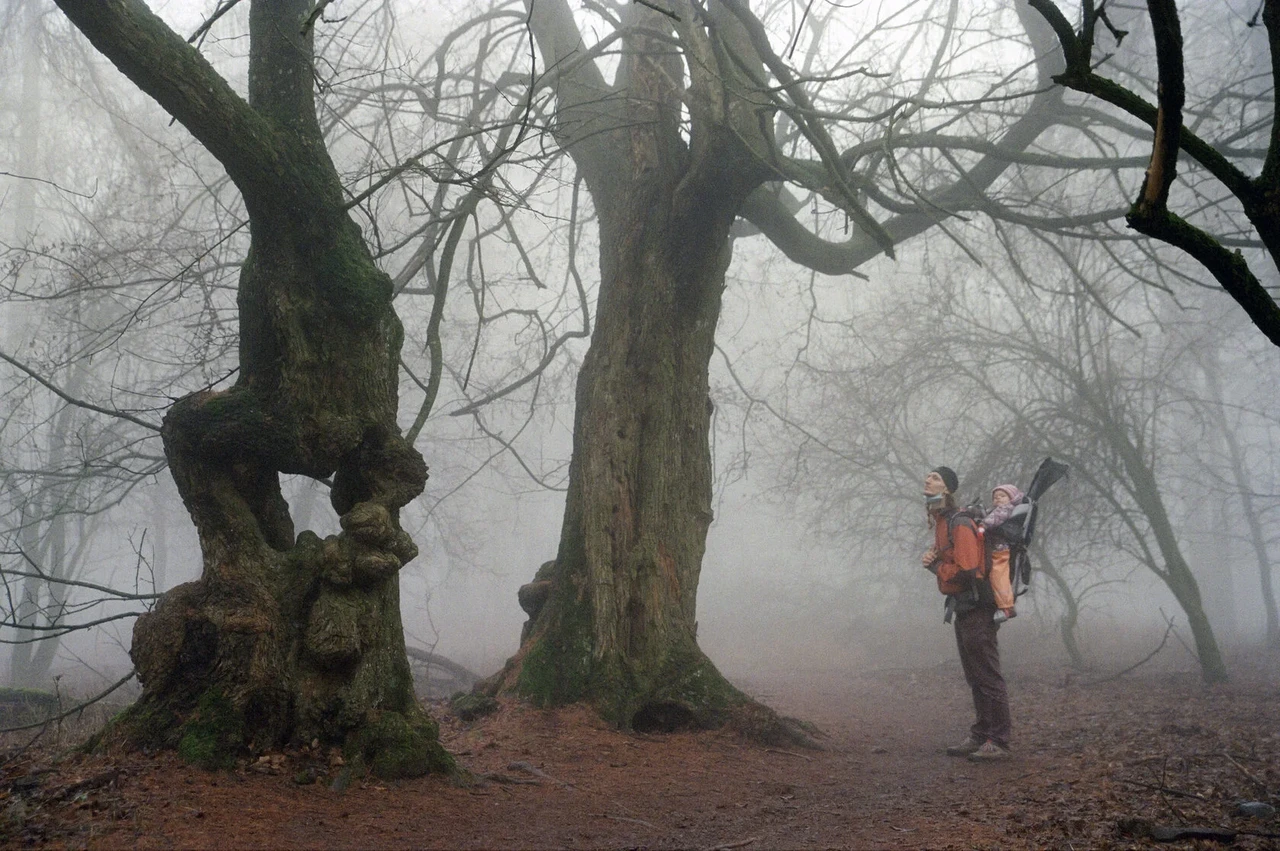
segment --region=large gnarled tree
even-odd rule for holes
[[[243,195],[252,242],[239,279],[240,369],[235,385],[226,391],[197,393],[177,401],[165,418],[162,435],[172,473],[199,534],[205,563],[202,577],[167,593],[153,612],[138,620],[131,652],[145,690],[125,729],[177,747],[206,765],[223,762],[243,748],[267,748],[291,741],[341,743],[364,764],[383,775],[407,775],[452,767],[438,743],[435,726],[415,702],[400,620],[398,571],[417,551],[398,521],[400,509],[423,490],[427,473],[422,457],[401,438],[397,423],[397,372],[402,330],[391,304],[392,282],[375,264],[348,207],[319,127],[314,99],[313,28],[322,7],[309,0],[256,0],[251,5],[248,101],[239,96],[197,51],[138,0],[59,0],[59,6],[100,52],[175,118],[220,162]],[[344,531],[323,540],[309,531],[297,535],[278,482],[281,472],[332,479],[332,502]]]

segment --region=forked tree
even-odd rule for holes
[[[420,454],[402,439],[396,420],[401,324],[392,308],[392,281],[375,263],[348,206],[318,123],[314,98],[313,28],[323,7],[308,0],[256,0],[249,9],[248,100],[241,97],[196,50],[138,0],[59,0],[58,5],[99,51],[182,125],[219,161],[244,198],[252,241],[239,280],[239,374],[233,387],[179,399],[165,416],[161,437],[170,468],[199,535],[205,565],[200,579],[169,590],[153,611],[137,620],[131,652],[144,692],[122,725],[129,734],[177,747],[192,760],[216,765],[241,749],[310,741],[343,744],[360,763],[386,776],[452,769],[433,724],[414,700],[400,617],[398,570],[418,552],[399,522],[399,510],[423,490],[428,471]],[[297,535],[278,480],[281,472],[332,480],[331,500],[343,531],[323,540],[307,530]]]

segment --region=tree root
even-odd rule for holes
[[[794,718],[782,715],[758,702],[750,701],[734,709],[726,726],[750,741],[769,747],[793,746],[813,750],[823,750],[817,739],[826,737],[824,733],[813,724]]]

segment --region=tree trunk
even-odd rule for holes
[[[484,689],[516,692],[544,705],[588,701],[619,727],[649,729],[719,725],[732,717],[766,738],[793,736],[783,723],[728,683],[697,646],[696,593],[712,510],[709,369],[730,250],[729,229],[743,200],[769,173],[743,141],[749,135],[695,115],[689,143],[680,138],[682,66],[661,41],[639,30],[627,41],[614,116],[601,112],[598,77],[581,72],[575,88],[560,89],[561,140],[585,176],[599,215],[601,280],[597,323],[577,383],[573,454],[558,557],[521,596],[532,617],[519,652]],[[530,14],[551,62],[549,43],[573,33],[566,5],[537,3]],[[636,8],[656,30],[669,21]],[[614,122],[607,134],[599,131],[600,121]]]
[[[712,511],[708,372],[728,245],[723,235],[703,246],[701,257],[674,259],[667,244],[671,234],[639,218],[652,213],[633,208],[633,218],[608,229],[601,265],[611,273],[602,291],[598,324],[578,380],[574,451],[565,518],[548,602],[532,631],[518,683],[519,691],[544,704],[590,699],[612,720],[629,728],[642,712],[665,704],[705,721],[743,699],[719,674],[696,646],[695,595]]]
[[[241,375],[235,387],[223,393],[200,393],[177,402],[166,417],[162,434],[171,471],[200,536],[205,567],[201,580],[176,588],[135,627],[133,656],[145,689],[138,713],[165,712],[167,723],[147,722],[152,729],[181,731],[180,750],[199,762],[223,752],[222,736],[258,749],[290,742],[341,742],[383,775],[417,774],[450,767],[432,724],[416,705],[399,616],[398,572],[418,551],[398,522],[399,509],[423,490],[427,471],[420,455],[401,439],[395,421],[401,329],[390,304],[390,280],[378,270],[337,197],[298,208],[304,221],[275,219],[254,230],[252,247],[241,276]],[[334,477],[331,499],[344,531],[323,541],[309,531],[297,536],[279,486],[279,472]]]
[[[21,53],[21,97],[18,121],[17,174],[23,176],[12,189],[7,205],[12,214],[4,233],[13,246],[25,246],[31,241],[33,224],[35,220],[35,180],[31,177],[43,173],[39,163],[45,125],[41,106],[45,99],[44,84],[46,70],[42,68],[40,10],[36,0],[29,0],[16,8],[10,7],[15,13],[10,20],[15,20],[23,34],[18,37]]]
[[[624,230],[603,235],[603,267],[611,272],[602,291],[598,325],[578,379],[574,450],[560,548],[550,574],[545,604],[532,611],[527,641],[490,688],[514,691],[544,706],[588,700],[610,721],[624,728],[668,730],[684,726],[712,727],[733,720],[765,739],[794,739],[795,732],[728,683],[696,644],[696,593],[712,509],[712,470],[709,443],[711,412],[707,376],[728,251],[726,239],[708,240],[700,256],[671,254],[672,234],[631,217]]]
[[[1280,616],[1277,609],[1270,549],[1265,537],[1263,528],[1256,513],[1252,513],[1252,498],[1245,499],[1246,510],[1245,517],[1250,529],[1250,542],[1257,556],[1261,598],[1264,605],[1266,622],[1265,633],[1265,646],[1275,649],[1280,649]]]
[[[1080,614],[1079,602],[1066,578],[1059,571],[1047,557],[1040,553],[1041,563],[1040,571],[1054,583],[1064,604],[1064,612],[1059,624],[1061,637],[1072,667],[1077,670],[1082,671],[1088,667],[1078,644],[1076,633]]]
[[[83,501],[81,490],[90,486],[90,476],[84,476],[35,488],[22,497],[25,501],[20,537],[25,553],[34,563],[25,566],[42,576],[28,576],[22,582],[20,596],[13,611],[13,622],[20,626],[11,657],[11,677],[15,686],[46,688],[61,642],[61,635],[36,631],[66,624],[68,587],[61,581],[73,579],[83,566],[83,556],[88,544],[85,515],[78,515]],[[75,409],[68,406],[54,414],[49,429],[44,460],[50,470],[68,468],[68,453],[77,438]],[[74,363],[64,386],[72,394],[79,394],[89,376],[89,360],[81,359]],[[78,516],[74,547],[69,540],[69,525],[73,516]]]
[[[323,360],[310,347],[280,353],[284,363],[309,366],[292,380],[313,390],[311,396],[273,405],[283,391],[259,395],[248,372],[234,388],[222,394],[201,393],[179,401],[165,418],[163,438],[172,473],[200,534],[205,569],[200,580],[177,587],[135,625],[132,655],[145,691],[132,712],[132,731],[156,743],[175,745],[186,758],[205,765],[223,764],[244,746],[254,750],[314,740],[345,745],[352,760],[387,777],[451,769],[451,761],[438,745],[436,728],[415,702],[400,618],[397,571],[418,552],[398,523],[398,509],[421,491],[427,472],[419,455],[401,442],[393,423],[379,422],[378,409],[359,404],[337,376],[370,377],[387,373],[399,346],[370,327],[348,322],[334,340],[380,340],[379,346],[334,345]],[[288,508],[280,494],[277,471],[307,467],[318,476],[323,461],[314,450],[327,438],[338,455],[332,499],[344,531],[322,540],[309,531],[294,538]]]
[[[1191,628],[1203,680],[1207,683],[1225,682],[1228,678],[1226,665],[1217,643],[1213,629],[1204,608],[1198,584],[1185,560],[1177,553],[1165,553],[1166,583],[1175,596],[1187,617]]]
[[[1232,475],[1239,493],[1243,518],[1249,528],[1249,540],[1258,564],[1261,600],[1265,613],[1265,646],[1280,649],[1280,621],[1272,575],[1273,571],[1271,554],[1254,496],[1255,492],[1245,453],[1235,430],[1227,420],[1225,399],[1222,386],[1220,357],[1215,349],[1209,348],[1202,356],[1201,363],[1211,401],[1215,403],[1213,409],[1217,425],[1227,446]]]
[[[43,626],[48,622],[41,623],[39,619],[47,583],[33,575],[22,580],[18,599],[11,609],[12,620],[20,629],[10,654],[10,679],[13,686],[19,688],[43,688],[47,686],[48,669],[42,669],[36,660],[36,639],[42,637],[32,631],[21,630],[21,627]],[[19,531],[19,540],[24,550],[33,558],[41,561],[42,548],[38,528],[39,520],[33,520]],[[46,639],[40,644],[59,644],[61,639]]]
[[[209,766],[226,764],[242,751],[313,741],[345,745],[349,762],[384,776],[405,776],[453,768],[439,744],[436,727],[415,702],[400,618],[397,571],[418,552],[398,523],[400,509],[423,490],[427,470],[420,455],[401,438],[396,421],[401,326],[391,306],[392,282],[376,266],[351,217],[315,117],[309,0],[255,1],[250,12],[249,104],[245,104],[201,58],[138,1],[59,0],[59,4],[101,52],[187,126],[222,163],[245,197],[252,241],[240,278],[240,373],[234,388],[185,396],[166,415],[161,433],[171,472],[199,533],[205,570],[199,580],[173,588],[135,627],[132,654],[144,692],[123,723],[133,738],[176,747],[189,760]],[[343,531],[323,540],[309,531],[297,536],[278,481],[280,472],[333,478],[331,499]]]
[[[620,15],[617,75],[611,83],[595,63],[568,0],[524,0],[556,103],[552,131],[589,189],[600,222],[601,276],[598,322],[578,380],[573,457],[558,559],[521,590],[520,603],[530,614],[519,652],[484,689],[518,691],[546,704],[588,699],[619,725],[714,723],[733,713],[761,736],[789,736],[786,725],[727,684],[696,644],[696,590],[711,512],[709,364],[730,248],[729,226],[742,213],[770,220],[765,232],[829,274],[841,274],[889,247],[889,235],[859,204],[844,162],[801,84],[770,47],[768,30],[741,0],[627,4]],[[834,254],[809,250],[819,239],[764,199],[748,200],[767,181],[795,181],[845,209],[865,232]],[[813,158],[794,160],[778,147],[773,117],[791,105],[792,128],[803,124]],[[975,171],[955,181],[964,193],[980,192],[1008,167],[985,157]],[[1009,132],[1010,151],[1022,149],[1042,130],[1051,110],[1038,110],[1035,118]],[[926,219],[934,223],[937,209],[960,209],[964,201],[952,196],[930,207]],[[919,233],[917,216],[907,214],[904,234]]]
[[[1155,476],[1142,458],[1138,449],[1120,429],[1112,427],[1108,433],[1124,465],[1133,487],[1133,496],[1147,519],[1164,563],[1164,569],[1155,571],[1174,595],[1186,615],[1192,631],[1203,680],[1207,683],[1224,682],[1228,677],[1226,665],[1202,602],[1198,583],[1184,557],[1159,491]]]
[[[19,137],[17,151],[17,174],[29,176],[41,173],[38,163],[44,126],[41,108],[44,76],[41,64],[38,8],[35,2],[26,2],[14,16],[24,34],[18,39],[21,46],[21,105],[19,113]],[[12,245],[23,246],[30,241],[32,223],[34,219],[35,181],[24,179],[18,181],[9,204],[13,214],[5,223],[5,235]],[[19,687],[45,686],[47,672],[35,663],[36,649],[29,634],[21,634],[9,653],[12,684]],[[40,579],[28,578],[23,581],[19,598],[12,610],[13,622],[19,624],[35,624],[43,588]],[[24,500],[33,518],[28,526],[25,517],[19,534],[25,551],[39,559],[40,545],[39,527],[43,522],[41,506]],[[25,329],[12,328],[0,317],[0,331],[9,342],[26,338]],[[17,274],[26,278],[25,263],[17,266]],[[23,281],[14,281],[15,289],[24,290]],[[57,428],[51,442],[62,436]]]

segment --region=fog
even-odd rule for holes
[[[1089,127],[1119,166],[1096,173],[1076,163],[1012,173],[990,191],[1027,214],[1080,215],[1081,222],[1051,233],[977,212],[911,239],[840,276],[810,272],[741,221],[735,234],[710,377],[714,508],[697,595],[698,644],[731,679],[793,670],[842,671],[955,664],[954,634],[942,622],[942,598],[918,558],[930,542],[920,498],[923,475],[937,463],[959,470],[962,502],[987,502],[996,483],[1026,484],[1042,457],[1066,459],[1073,474],[1044,497],[1032,588],[1000,636],[1008,665],[1057,677],[1082,666],[1100,676],[1142,659],[1173,632],[1153,664],[1192,671],[1197,663],[1185,612],[1166,580],[1171,560],[1186,559],[1219,643],[1229,650],[1260,647],[1269,637],[1265,594],[1277,545],[1280,356],[1195,261],[1089,216],[1124,207],[1141,180],[1150,135],[1119,122]],[[142,597],[200,578],[200,544],[163,461],[154,427],[172,400],[205,387],[225,387],[237,367],[236,272],[248,246],[240,199],[215,161],[85,44],[48,3],[6,4],[5,74],[0,90],[0,197],[6,283],[0,298],[3,554],[8,599],[5,638],[25,648],[33,624],[97,624],[63,634],[50,665],[22,675],[18,650],[0,657],[0,678],[43,689],[60,676],[89,692],[128,673],[132,616],[153,602]],[[445,381],[414,442],[432,471],[426,490],[402,519],[421,551],[399,577],[406,640],[488,676],[516,652],[525,619],[516,592],[558,551],[573,437],[574,384],[589,341],[571,334],[596,313],[598,235],[565,160],[544,167],[532,142],[505,179],[465,240],[440,334]],[[442,180],[438,207],[417,206],[448,170],[443,164],[358,214],[400,290],[395,305],[406,327],[400,425],[415,428],[431,358],[427,329],[435,298],[411,263],[419,221],[447,221],[458,188]],[[333,154],[356,193],[405,152],[452,137],[419,110],[386,120],[351,95],[362,63],[421,62],[427,47],[389,56],[335,34],[324,50],[337,71],[324,101]],[[992,0],[947,60],[955,102],[1004,80],[1022,96],[1031,90],[1029,50],[1007,5]],[[912,67],[940,48],[926,4],[879,4],[864,19],[836,18],[818,56],[873,28],[867,64],[904,91],[919,82]],[[1269,287],[1280,282],[1238,206],[1192,167],[1183,194],[1232,237]],[[326,485],[288,476],[283,486],[299,531],[338,532]],[[945,159],[904,151],[897,167],[905,198],[942,182]],[[243,90],[244,50],[231,20],[203,48],[218,68]],[[794,190],[815,234],[845,240],[850,220],[823,197]],[[968,125],[965,110],[902,121],[975,135],[1013,120],[997,106]],[[1196,49],[1236,27],[1239,1],[1187,24]],[[122,592],[114,595],[81,585],[52,600],[23,581],[36,561],[45,573]],[[1246,70],[1205,69],[1191,84],[1198,99],[1243,83]],[[1043,156],[1072,156],[1087,134],[1062,124],[1042,137]],[[162,14],[184,33],[195,29],[210,3],[165,6]],[[1240,147],[1259,135],[1257,118],[1211,114],[1223,135],[1242,122]],[[1081,658],[1071,658],[1060,630],[1070,607]],[[1150,71],[1151,52],[1138,50],[1122,80]],[[463,21],[470,4],[452,4],[441,19]],[[410,15],[398,37],[411,44],[417,25]],[[465,149],[448,166],[485,156]],[[881,200],[884,219],[903,200]],[[455,124],[499,120],[465,114]]]

